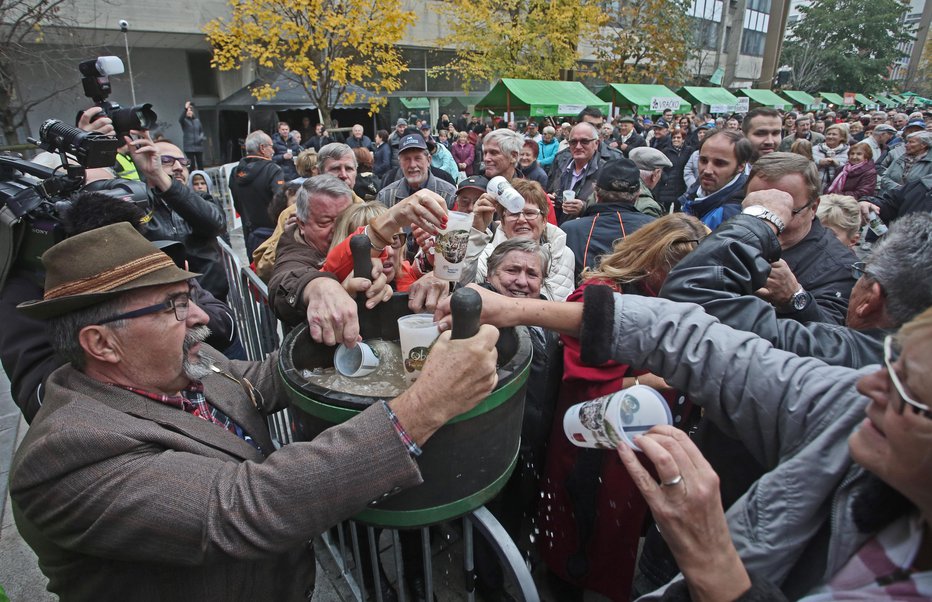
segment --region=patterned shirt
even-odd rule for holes
[[[176,408],[219,426],[234,434],[251,445],[259,451],[264,453],[256,441],[228,416],[208,402],[204,393],[204,385],[198,381],[191,381],[188,386],[183,389],[179,395],[170,396],[151,392],[130,386],[111,383],[113,385],[166,405]]]

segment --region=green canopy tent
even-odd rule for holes
[[[772,91],[764,89],[757,89],[743,88],[738,89],[736,93],[747,97],[753,102],[759,105],[784,110],[791,108],[792,105]]]
[[[610,105],[591,92],[581,82],[509,79],[505,78],[498,81],[486,95],[476,105],[475,110],[491,110],[497,112],[516,112],[525,113],[532,117],[556,116],[561,117],[575,116],[587,107],[597,108],[608,116]]]
[[[827,92],[820,92],[819,94],[827,103],[834,104],[838,108],[852,107],[854,105],[849,105],[845,104],[844,98],[840,95],[835,93]]]
[[[606,86],[597,94],[600,99],[612,102],[616,108],[625,108],[636,114],[649,114],[660,113],[666,108],[673,108],[674,114],[684,114],[692,110],[689,102],[680,97],[665,86],[657,84],[611,84]],[[675,98],[680,104],[675,108],[671,107]]]
[[[803,91],[791,90],[782,90],[783,96],[789,99],[796,106],[801,106],[803,111],[804,110],[816,109],[820,103],[817,98]]]
[[[884,95],[880,94],[874,94],[873,97],[876,102],[888,108],[892,108],[896,106],[897,102]]]
[[[677,92],[680,96],[685,96],[689,99],[693,99],[696,103],[707,105],[710,113],[730,113],[735,111],[738,99],[726,89],[719,87],[702,87],[688,86],[680,88]]]
[[[410,110],[426,110],[430,108],[429,98],[424,97],[402,97],[398,99],[404,107]]]
[[[900,95],[888,93],[886,96],[894,101],[899,105],[903,105],[907,104],[907,99]]]
[[[861,93],[857,93],[855,96],[855,101],[863,107],[869,109],[873,109],[877,108],[878,104],[877,102],[870,99]]]

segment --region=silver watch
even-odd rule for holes
[[[752,205],[743,209],[742,213],[753,216],[773,224],[777,229],[777,233],[778,235],[783,232],[786,226],[782,219],[773,212],[761,205]]]

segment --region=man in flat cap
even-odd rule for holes
[[[189,297],[189,280],[197,275],[182,270],[125,222],[70,237],[42,255],[46,276],[44,299],[20,304],[22,310],[49,323],[54,346],[69,363],[49,376],[44,402],[12,462],[10,489],[18,530],[37,554],[51,591],[64,600],[307,600],[313,592],[315,562],[306,544],[316,534],[422,479],[413,458],[437,427],[484,399],[494,385],[497,331],[485,325],[473,339],[452,342],[443,334],[416,384],[395,399],[375,405],[308,442],[291,443],[275,451],[266,426],[266,416],[286,405],[284,386],[274,375],[277,352],[261,363],[230,361],[204,343],[206,315]]]

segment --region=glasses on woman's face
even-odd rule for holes
[[[161,163],[164,165],[173,165],[176,160],[182,167],[187,167],[190,163],[189,159],[182,157],[176,157],[169,155],[161,155]]]
[[[899,414],[902,414],[906,405],[910,405],[915,413],[920,414],[927,418],[932,419],[932,408],[912,398],[901,381],[893,365],[899,360],[901,353],[901,348],[894,335],[887,335],[884,340],[884,362],[891,380],[897,392],[900,399],[900,403],[896,409]]]
[[[183,292],[172,296],[165,301],[157,304],[115,315],[98,322],[98,325],[102,325],[120,320],[136,318],[161,312],[173,311],[176,320],[181,321],[186,320],[189,311],[190,301],[190,296],[189,292]]]
[[[542,211],[538,209],[530,210],[532,209],[527,209],[521,212],[512,212],[505,210],[503,216],[505,220],[514,221],[518,220],[519,217],[523,215],[526,220],[530,222],[542,215]]]

